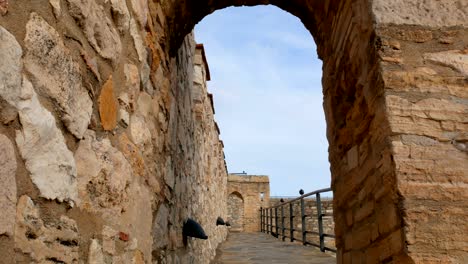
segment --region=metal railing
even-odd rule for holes
[[[277,238],[281,237],[284,242],[288,237],[291,242],[298,241],[303,243],[303,245],[311,245],[319,248],[323,252],[327,251],[336,252],[336,248],[329,247],[325,245],[325,238],[335,238],[334,234],[328,234],[324,232],[323,221],[324,217],[334,217],[330,214],[322,213],[322,208],[321,193],[330,192],[332,188],[325,188],[301,195],[301,196],[274,206],[260,209],[261,227],[261,232],[267,233]],[[315,195],[316,210],[316,214],[305,214],[305,198]],[[317,221],[317,231],[307,230],[306,219],[316,217]],[[294,229],[294,220],[301,216],[301,229]],[[294,203],[300,203],[300,214],[295,215],[294,208]],[[308,235],[315,235],[319,242],[318,244],[308,240]],[[294,232],[300,232],[302,235],[301,239],[294,236]],[[289,207],[289,214],[288,217],[285,213],[284,207]],[[285,222],[289,217],[289,227],[285,227]],[[288,236],[285,231],[290,231]],[[279,210],[280,216],[277,215]]]

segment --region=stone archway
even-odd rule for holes
[[[239,192],[234,192],[230,194],[229,194],[227,202],[228,214],[228,221],[230,222],[231,226],[231,231],[236,232],[240,232],[244,231],[244,200],[242,196]]]
[[[210,77],[208,69],[194,72],[194,64],[207,64],[200,54],[195,54],[195,44],[191,32],[195,24],[214,11],[230,6],[273,4],[298,17],[314,37],[323,65],[323,89],[334,197],[335,227],[339,263],[400,263],[465,262],[468,257],[466,232],[458,232],[468,229],[467,125],[468,25],[466,0],[239,0],[91,1],[0,1],[0,131],[2,143],[8,149],[0,158],[0,164],[12,164],[0,169],[0,181],[9,182],[0,194],[0,207],[5,208],[0,227],[0,250],[14,263],[13,255],[39,262],[49,258],[68,263],[88,255],[96,257],[95,262],[111,257],[163,262],[206,263],[226,234],[226,229],[215,225],[216,218],[227,215],[226,167],[218,128],[213,119],[212,98],[201,88],[198,99],[191,94],[194,82],[201,86]],[[182,225],[187,218],[193,218],[203,225],[212,240],[208,243],[193,242],[189,249],[182,247]],[[117,237],[138,246],[114,246]],[[45,240],[58,232],[61,239]],[[28,226],[37,227],[32,234]]]
[[[453,245],[457,256],[466,255],[462,246],[464,238],[458,236],[455,243],[444,236],[450,225],[443,224],[449,217],[451,223],[459,225],[462,218],[456,211],[459,207],[450,202],[455,200],[466,205],[457,196],[466,192],[466,181],[459,177],[466,175],[466,165],[460,166],[465,154],[455,148],[458,141],[465,145],[466,126],[462,121],[466,106],[446,97],[467,98],[467,94],[458,91],[467,84],[462,77],[467,74],[460,62],[466,66],[466,58],[458,59],[464,45],[453,45],[455,39],[466,45],[467,41],[460,37],[467,33],[466,5],[458,12],[461,1],[431,1],[423,10],[416,0],[404,2],[372,0],[329,1],[283,0],[246,0],[202,1],[186,0],[172,2],[166,6],[167,19],[165,46],[169,55],[180,57],[179,48],[196,23],[212,12],[229,6],[273,4],[298,17],[311,33],[317,45],[319,57],[323,60],[323,89],[334,197],[336,236],[339,263],[357,259],[370,263],[382,261],[426,261],[435,258],[449,259],[447,247],[440,247],[441,243]],[[457,164],[454,171],[431,170],[429,164],[435,160],[442,165]],[[440,152],[452,153],[444,156],[429,154]],[[441,175],[448,175],[451,184],[445,185],[447,179]],[[434,77],[443,71],[447,77]],[[458,26],[454,33],[446,28]],[[433,47],[423,46],[428,42],[434,42]],[[419,219],[439,219],[436,221],[423,221]],[[449,88],[437,90],[435,86]]]

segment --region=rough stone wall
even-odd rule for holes
[[[373,10],[377,22],[376,33],[379,37],[378,49],[385,88],[385,101],[391,135],[389,139],[392,146],[393,168],[395,172],[397,191],[400,201],[397,208],[401,211],[405,246],[409,255],[415,263],[464,263],[468,261],[468,221],[468,125],[468,2],[461,0],[447,0],[441,1],[427,0],[423,1],[374,1]],[[374,246],[376,250],[382,251],[385,246],[381,243]]]
[[[228,179],[227,192],[228,196],[232,194],[239,196],[243,201],[243,218],[240,222],[244,225],[240,228],[233,227],[233,231],[254,232],[260,232],[260,213],[259,211],[261,207],[268,207],[270,199],[269,194],[269,180],[268,176],[250,175],[243,175],[229,174]],[[228,221],[232,222],[232,219],[237,219],[239,216],[228,215]],[[232,207],[227,211],[232,212],[238,211],[238,209]],[[261,197],[261,193],[263,193],[263,200]],[[230,204],[236,206],[236,204]]]
[[[216,218],[227,214],[225,202],[227,177],[222,144],[219,140],[219,131],[214,123],[211,98],[206,91],[206,59],[202,59],[190,33],[172,58],[164,44],[166,18],[159,3],[139,0],[111,1],[50,0],[46,1],[0,1],[0,182],[0,207],[2,214],[0,221],[0,263],[208,263],[214,256],[216,247],[226,236],[226,227],[216,227]],[[202,223],[210,241],[189,240],[187,247],[182,243],[182,225],[188,216]]]
[[[306,230],[308,231],[319,232],[318,229],[317,207],[316,200],[311,198],[309,199],[305,198],[304,201],[304,212],[306,216]],[[335,234],[334,230],[335,224],[333,218],[333,203],[332,199],[321,198],[322,210],[322,214],[327,214],[322,219],[323,231],[324,233],[333,235]],[[293,202],[293,227],[295,230],[293,236],[297,239],[302,240],[302,234],[301,205],[300,201]],[[289,205],[283,206],[284,228],[290,228],[290,210]],[[320,241],[318,235],[314,234],[307,234],[306,237],[307,241],[319,245]],[[332,248],[336,248],[335,243],[335,239],[329,237],[325,237],[325,246]],[[281,227],[281,208],[277,208],[278,224],[278,233],[281,239],[282,234]],[[280,198],[270,198],[270,206],[275,206],[281,204]],[[276,232],[276,223],[274,218],[273,221],[273,232]],[[290,231],[285,229],[285,236],[290,237]],[[285,203],[294,198],[282,198]],[[274,209],[271,217],[275,217]],[[290,241],[290,238],[286,238],[286,241]]]
[[[235,192],[230,194],[229,194],[227,203],[228,209],[228,214],[227,216],[229,220],[228,220],[231,226],[230,229],[231,232],[243,232],[244,230],[244,201],[241,195],[241,194]]]

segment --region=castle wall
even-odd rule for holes
[[[241,226],[232,225],[231,231],[254,232],[260,232],[260,213],[259,211],[261,207],[268,207],[270,199],[270,189],[268,176],[250,175],[243,175],[229,174],[227,189],[228,196],[234,194],[241,198],[243,202],[241,203],[229,203],[230,207],[227,211],[234,212],[243,212],[243,216],[242,218],[236,215],[228,215],[228,221],[232,222],[232,220],[243,223]],[[238,209],[239,204],[243,206],[242,210]],[[263,197],[262,199],[261,193],[263,193]]]

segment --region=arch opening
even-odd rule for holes
[[[227,203],[228,207],[228,221],[230,222],[231,226],[231,231],[236,232],[240,232],[244,231],[244,200],[242,196],[239,192],[232,192],[228,197]]]
[[[384,179],[395,179],[394,171],[371,169],[378,167],[379,162],[392,163],[384,158],[381,153],[391,153],[391,146],[387,138],[390,132],[385,110],[384,83],[380,72],[378,48],[379,39],[376,35],[369,1],[357,0],[352,3],[340,1],[265,1],[261,0],[241,1],[223,1],[195,3],[191,1],[183,2],[175,9],[174,18],[168,26],[168,45],[172,55],[177,56],[177,48],[181,46],[184,36],[193,30],[194,25],[213,12],[226,7],[244,5],[250,6],[272,4],[299,18],[315,40],[318,56],[323,62],[322,86],[324,99],[323,104],[327,126],[327,137],[329,144],[329,159],[331,166],[331,186],[334,192],[335,228],[336,242],[339,256],[350,254],[352,250],[350,242],[346,237],[359,231],[365,233],[368,226],[380,215],[384,215],[389,206],[398,209],[398,199],[390,199],[377,203],[373,199],[378,190],[374,188],[383,184]],[[348,223],[345,217],[369,206],[373,208],[370,215],[366,215],[365,221]],[[386,182],[390,191],[384,197],[396,197],[396,190],[393,180]],[[406,254],[402,243],[395,248],[396,254]],[[382,241],[388,238],[392,233],[383,232],[376,241]],[[362,246],[358,250],[365,251],[373,247],[373,242]],[[402,232],[401,222],[397,222],[392,228]],[[366,193],[359,196],[364,188]],[[398,212],[397,217],[401,217]]]

